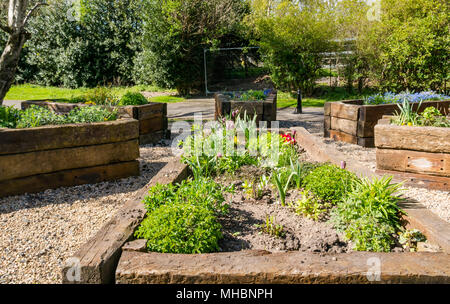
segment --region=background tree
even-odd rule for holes
[[[60,1],[51,6],[44,9],[40,15],[31,22],[29,28],[34,37],[25,45],[28,51],[27,63],[38,71],[29,81],[44,85],[72,87],[92,87],[101,84],[128,85],[133,83],[133,68],[135,55],[140,49],[140,38],[142,23],[141,14],[142,8],[140,0],[80,0],[80,11],[76,18],[68,18],[67,14],[72,6],[71,2]]]
[[[364,59],[368,61],[370,76],[376,83],[380,90],[400,91],[407,90],[413,91],[430,90],[443,90],[448,76],[450,60],[449,55],[450,44],[449,25],[449,11],[448,2],[444,0],[381,0],[381,19],[370,22],[368,26],[361,28],[361,33],[358,37],[358,51]]]
[[[0,1],[0,7],[1,11],[0,16],[0,30],[4,31],[7,35],[7,40],[0,59],[0,105],[1,105],[6,94],[14,80],[22,49],[25,43],[31,36],[29,32],[26,29],[27,24],[35,10],[46,3],[40,1],[18,0],[9,0],[9,4],[5,1]],[[6,24],[4,21],[7,17]]]
[[[279,1],[259,0],[253,3],[253,14],[250,21],[255,27],[258,41],[265,64],[270,70],[272,80],[278,88],[292,91],[299,88],[307,94],[311,94],[314,88],[315,82],[320,76],[323,54],[332,50],[334,45],[333,39],[335,35],[334,17],[332,11],[334,4],[330,1],[305,1],[283,0]]]
[[[181,95],[189,94],[193,88],[199,88],[203,81],[203,48],[218,47],[222,45],[222,40],[234,32],[238,31],[242,20],[247,10],[246,1],[238,0],[147,0],[145,8],[143,50],[137,60],[136,68],[137,82],[142,83],[150,82],[163,87],[175,87]]]

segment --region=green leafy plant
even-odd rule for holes
[[[140,93],[134,92],[127,92],[127,93],[123,95],[119,102],[119,105],[123,106],[130,105],[141,105],[148,104],[148,100]]]
[[[237,97],[239,100],[244,101],[261,101],[266,99],[266,96],[263,91],[260,91],[250,90],[241,94],[240,96],[235,96],[235,98]]]
[[[286,181],[283,181],[283,170],[279,170],[276,172],[274,172],[272,176],[279,194],[281,205],[284,206],[286,205],[286,194],[290,186],[291,179],[292,179],[295,174],[295,173],[290,172],[289,176],[288,176]]]
[[[383,251],[389,251],[394,242],[393,234],[402,229],[401,220],[401,216],[405,213],[399,208],[398,203],[402,198],[398,193],[402,184],[392,183],[392,176],[386,176],[380,179],[376,178],[372,180],[364,179],[354,182],[351,190],[343,202],[337,204],[336,208],[332,210],[331,220],[337,229],[344,232],[347,238],[353,242],[356,250]]]
[[[418,120],[418,124],[421,126],[426,126],[445,127],[450,127],[450,119],[444,116],[439,110],[434,107],[427,107],[420,115]]]
[[[288,205],[296,214],[318,221],[322,215],[326,213],[331,205],[328,203],[323,203],[319,201],[316,197],[306,190],[301,192],[302,198],[294,202],[290,202]]]
[[[117,111],[113,109],[109,109],[99,106],[86,106],[73,109],[66,115],[59,115],[44,107],[32,105],[31,107],[18,113],[19,118],[16,127],[19,128],[30,128],[48,125],[55,125],[75,123],[90,123],[108,121],[116,120],[118,116]]]
[[[284,229],[283,225],[277,224],[274,216],[272,216],[266,215],[266,220],[264,224],[257,224],[255,225],[256,227],[261,229],[261,233],[265,233],[276,237],[284,237],[286,233],[282,230]]]
[[[326,164],[312,170],[304,179],[305,189],[309,190],[319,198],[325,201],[328,201],[335,204],[343,200],[354,182],[358,180],[355,174],[331,164]]]
[[[30,128],[37,127],[45,125],[55,125],[62,124],[65,119],[63,115],[58,115],[46,108],[33,105],[21,112],[20,117],[17,123],[16,128]]]
[[[233,187],[223,187],[207,177],[199,179],[188,179],[177,185],[156,185],[150,189],[148,194],[143,201],[147,210],[147,216],[136,231],[135,237],[147,239],[147,246],[150,251],[173,253],[204,253],[218,250],[218,241],[222,238],[221,227],[217,220],[217,216],[227,214],[229,205],[225,203],[224,193],[234,191]]]
[[[16,109],[13,107],[8,107],[0,106],[0,128],[15,128],[17,124],[17,122],[20,116],[20,110]]]
[[[420,231],[416,229],[410,229],[412,230],[407,230],[400,232],[398,232],[399,238],[399,242],[403,247],[404,249],[408,249],[412,252],[418,251],[417,250],[417,243],[420,242],[424,242],[427,240],[424,234]]]
[[[110,88],[104,87],[97,87],[95,88],[90,90],[84,95],[84,99],[86,103],[97,105],[106,105],[113,106],[118,104],[119,102],[118,98],[113,94]]]
[[[354,250],[360,251],[389,252],[394,244],[393,234],[395,233],[395,228],[386,223],[378,221],[370,215],[360,214],[359,217],[351,221],[344,232],[347,239],[352,241]]]
[[[83,106],[85,107],[76,108],[70,111],[67,116],[64,120],[64,123],[89,123],[107,121],[112,121],[117,119],[118,115],[117,110],[105,108],[101,106]]]
[[[419,119],[419,115],[413,108],[413,104],[412,104],[406,99],[400,104],[398,104],[400,111],[397,111],[394,119],[394,123],[400,125],[405,125],[412,126],[417,125]],[[419,109],[422,102],[422,101],[418,104]]]
[[[221,227],[213,211],[203,206],[179,202],[158,207],[146,217],[137,230],[135,236],[139,238],[143,238],[147,240],[147,247],[149,251],[165,253],[207,253],[219,250],[218,242],[222,238]]]

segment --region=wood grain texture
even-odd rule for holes
[[[427,174],[450,177],[450,154],[444,153],[432,153],[403,150],[381,149],[377,148],[376,154],[377,162],[377,169],[405,172]]]
[[[139,134],[139,125],[137,121],[133,119],[121,119],[116,121],[87,124],[73,124],[53,126],[45,126],[36,128],[22,129],[0,129],[0,145],[1,143],[0,155],[22,153],[35,151],[56,149],[85,146],[126,141],[138,138]]]
[[[400,126],[388,124],[389,125],[377,125],[375,128],[375,143],[376,147],[384,149],[399,149],[438,153],[450,153],[450,128],[430,127],[418,127]]]
[[[15,195],[26,193],[34,193],[50,189],[87,184],[91,184],[139,175],[139,161],[131,161],[85,168],[74,169],[66,170],[44,174],[41,174],[2,181],[0,181],[0,197]]]
[[[81,147],[67,148],[39,151],[7,155],[0,155],[0,181],[22,177],[54,172],[71,169],[82,168],[134,160],[139,157],[139,146],[137,138],[133,140],[122,142]]]

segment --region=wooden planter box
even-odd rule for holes
[[[139,163],[137,159],[139,155],[139,122],[133,119],[121,119],[116,121],[87,124],[75,124],[52,126],[24,129],[0,129],[0,197],[26,193],[40,192],[47,189],[93,183],[139,175]]]
[[[119,107],[119,118],[133,118],[139,121],[139,143],[142,145],[156,143],[162,139],[170,139],[170,132],[168,129],[167,108],[167,104],[163,103],[150,103],[145,105],[127,106]],[[89,105],[81,104],[76,104],[56,102],[49,102],[45,100],[31,100],[22,102],[22,109],[24,110],[28,108],[32,105],[34,105],[46,107],[58,113],[65,114],[76,108]]]
[[[266,121],[269,128],[271,121],[276,121],[277,109],[277,92],[275,91],[270,94],[264,101],[241,101],[231,100],[231,98],[225,95],[221,94],[215,94],[215,120],[219,119],[220,117],[224,117],[230,115],[233,111],[237,110],[242,113],[246,112],[248,116],[253,117],[256,113],[257,117],[256,121],[257,125],[260,121]]]
[[[346,100],[348,101],[332,102],[325,103],[324,110],[324,137],[359,145],[365,147],[374,147],[374,128],[378,121],[385,115],[394,115],[399,109],[397,104],[375,105],[363,105],[363,100]],[[420,113],[427,107],[433,106],[440,110],[442,114],[449,115],[450,100],[443,101],[424,101],[419,109],[417,103],[413,104],[413,109]]]
[[[429,188],[450,191],[450,128],[436,127],[418,127],[400,126],[388,124],[378,124],[375,128],[375,139],[377,164],[377,168],[380,172],[400,175],[407,179],[412,178],[422,180],[423,184]]]

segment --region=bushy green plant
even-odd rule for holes
[[[147,239],[147,246],[150,251],[173,253],[203,253],[218,250],[218,242],[222,236],[221,231],[221,226],[217,221],[217,216],[227,214],[229,205],[225,203],[224,193],[233,191],[233,187],[224,187],[207,178],[189,179],[177,185],[156,185],[152,187],[143,201],[147,210],[147,216],[135,233],[135,237]]]
[[[301,192],[302,198],[294,202],[290,202],[288,205],[296,214],[318,221],[321,216],[326,213],[328,209],[331,205],[327,203],[323,203],[308,191],[306,190]]]
[[[450,127],[450,119],[444,116],[439,110],[434,107],[427,107],[420,115],[418,120],[418,124],[421,126],[426,126],[445,127]]]
[[[140,93],[134,92],[127,92],[127,93],[123,95],[119,102],[119,105],[123,106],[130,105],[141,105],[148,104],[148,100]]]
[[[239,96],[239,100],[244,101],[261,101],[266,99],[266,96],[263,91],[254,90],[250,90],[243,93]]]
[[[107,105],[111,106],[113,105],[117,105],[119,101],[118,99],[112,92],[109,88],[105,87],[97,87],[95,88],[90,90],[84,95],[84,99],[86,103],[97,105]]]
[[[149,251],[165,253],[183,253],[188,254],[213,252],[219,249],[218,242],[222,238],[221,227],[213,211],[201,205],[194,205],[181,202],[170,204],[166,204],[157,208],[146,217],[137,230],[135,234],[138,238],[143,238],[147,240],[147,247]]]
[[[20,116],[20,110],[16,109],[13,107],[8,107],[0,106],[0,128],[15,128],[17,124],[17,122]]]
[[[118,116],[117,111],[98,106],[87,106],[73,109],[66,115],[59,115],[44,107],[32,105],[27,109],[18,113],[19,119],[18,117],[16,128],[30,128],[48,125],[55,125],[75,123],[90,123],[108,121],[116,120]]]
[[[109,109],[99,106],[83,106],[85,107],[76,108],[70,111],[65,118],[64,123],[89,123],[107,121],[112,121],[118,118],[117,110],[113,110]]]
[[[48,109],[47,108],[33,105],[21,112],[20,117],[17,123],[16,128],[30,128],[42,126],[47,125],[55,125],[62,124],[66,118],[62,115],[58,115]]]
[[[401,218],[403,211],[399,208],[398,203],[402,198],[397,194],[402,184],[391,184],[392,177],[388,176],[380,179],[375,178],[371,181],[367,179],[358,180],[354,182],[349,193],[343,202],[339,203],[332,212],[332,221],[338,230],[344,231],[348,239],[355,243],[356,250],[385,251],[389,251],[391,246],[394,242],[392,234],[401,229]]]
[[[331,164],[325,164],[313,170],[304,180],[305,188],[310,191],[319,198],[325,201],[328,201],[335,204],[343,200],[351,188],[352,184],[358,179],[355,174]]]
[[[344,232],[347,239],[352,241],[354,245],[353,249],[359,251],[388,252],[389,252],[394,244],[393,234],[395,233],[395,228],[384,222],[378,222],[376,219],[369,215],[363,214],[359,214],[359,217],[351,221]]]

